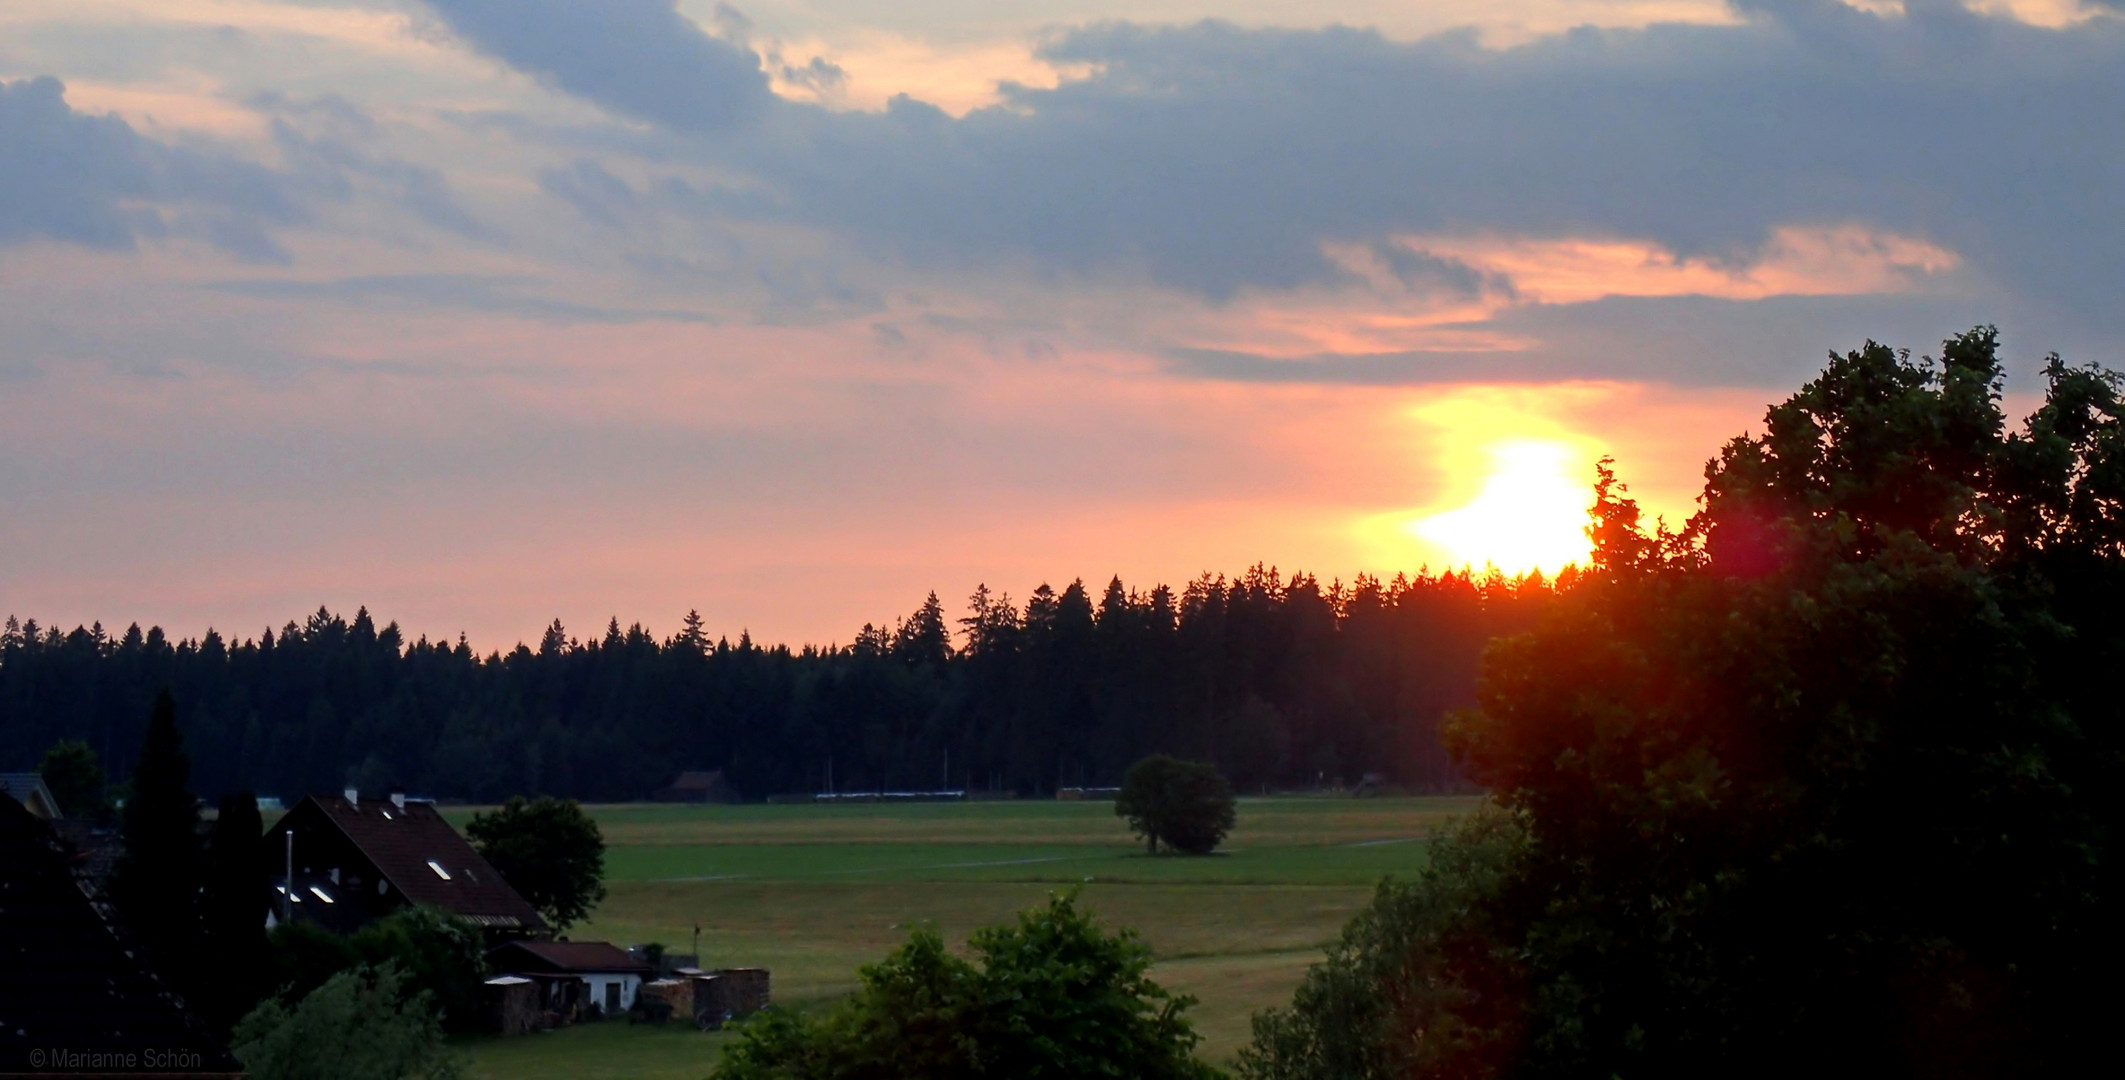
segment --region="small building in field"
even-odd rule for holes
[[[4,791],[8,797],[21,804],[32,817],[45,821],[51,821],[63,817],[61,809],[40,773],[34,772],[18,773],[0,773],[0,791]]]
[[[653,793],[653,800],[658,802],[713,803],[733,804],[741,801],[740,793],[726,780],[721,770],[708,771],[685,771],[680,773],[671,784]]]
[[[643,982],[655,973],[652,968],[611,943],[519,940],[505,943],[489,951],[487,957],[489,969],[499,974],[535,979],[548,985],[543,1003],[547,1011],[560,1014],[565,1022],[594,1006],[606,1015],[618,1015],[633,1007]],[[565,985],[568,981],[579,983],[579,988]]]
[[[525,1035],[540,1029],[544,1025],[540,986],[534,979],[515,975],[503,975],[485,979],[484,986],[489,1029],[504,1035]]]
[[[549,927],[537,911],[427,802],[409,800],[395,791],[389,798],[362,798],[352,788],[339,797],[307,795],[266,831],[259,854],[275,891],[272,919],[290,918],[343,933],[410,905],[432,905],[480,926],[490,942],[547,935]]]

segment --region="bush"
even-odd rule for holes
[[[1428,866],[1413,882],[1382,881],[1370,906],[1351,921],[1323,961],[1309,969],[1289,1008],[1270,1010],[1254,1017],[1252,1044],[1240,1051],[1237,1072],[1247,1080],[1397,1080],[1422,1074],[1424,1064],[1454,1056],[1452,1044],[1484,1040],[1489,1034],[1465,1021],[1474,1006],[1469,989],[1450,974],[1456,954],[1484,948],[1484,927],[1471,915],[1494,897],[1525,840],[1517,821],[1492,807],[1454,825],[1430,841]]]
[[[1236,823],[1234,794],[1213,765],[1179,760],[1166,755],[1155,755],[1140,761],[1128,771],[1115,803],[1115,813],[1128,819],[1131,829],[1146,840],[1148,852],[1155,854],[1161,840],[1172,850],[1202,855],[1214,849]]]
[[[481,1020],[481,996],[485,970],[483,944],[477,928],[443,910],[424,906],[409,908],[368,924],[353,934],[343,937],[308,923],[283,924],[270,935],[278,997],[285,1004],[301,1000],[336,975],[361,967],[379,969],[388,966],[402,974],[404,984],[421,989],[450,1031],[472,1030]]]
[[[1199,1038],[1182,1014],[1195,999],[1170,994],[1146,977],[1151,953],[1131,931],[1108,934],[1078,907],[1074,895],[1052,896],[1047,906],[1022,914],[1016,925],[981,929],[969,941],[973,962],[953,955],[934,931],[922,928],[883,962],[861,968],[859,992],[823,1015],[810,1015],[772,1008],[745,1022],[723,1052],[718,1080],[984,1080],[988,1078],[1124,1078],[1148,1080],[1209,1080],[1219,1074],[1190,1055]]]
[[[238,1022],[232,1040],[234,1052],[253,1080],[403,1080],[412,1076],[430,1080],[453,1080],[461,1074],[458,1061],[446,1051],[443,1034],[426,991],[410,992],[395,964],[377,968],[361,966],[335,974],[292,1007],[270,998]]]

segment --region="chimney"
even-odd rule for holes
[[[358,789],[354,786],[350,785],[345,788],[343,793],[346,801],[350,807],[358,807],[358,798],[359,794]]]
[[[403,788],[395,785],[389,789],[389,798],[395,808],[403,811],[406,804],[406,795]]]

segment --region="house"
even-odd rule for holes
[[[534,979],[545,986],[543,1003],[547,1012],[569,1019],[593,1006],[610,1016],[631,1010],[645,978],[654,974],[652,968],[611,943],[519,940],[501,944],[487,953],[488,967],[499,975]]]
[[[92,886],[75,873],[73,854],[51,828],[13,798],[0,801],[0,1019],[0,1076],[139,1077],[160,1075],[237,1080],[243,1073],[237,1061],[134,954]]]
[[[433,905],[480,926],[491,941],[546,935],[550,929],[536,910],[426,801],[410,800],[396,790],[387,798],[363,798],[351,787],[341,797],[307,796],[275,823],[262,838],[261,856],[276,894],[272,921],[292,918],[344,932],[410,905]]]
[[[40,774],[36,772],[0,773],[0,790],[19,803],[35,818],[46,821],[55,820],[63,816],[57,802]]]
[[[682,771],[670,785],[656,791],[651,798],[658,802],[735,803],[742,801],[739,794],[729,783],[720,770],[710,771]]]

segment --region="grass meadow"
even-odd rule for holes
[[[1302,975],[1386,875],[1407,875],[1422,865],[1426,832],[1476,803],[1470,798],[1349,799],[1241,799],[1237,827],[1221,853],[1204,857],[1147,856],[1106,802],[1013,801],[978,803],[705,806],[629,805],[591,807],[607,840],[608,899],[570,937],[627,944],[658,940],[679,953],[691,950],[697,925],[704,967],[767,966],[777,1003],[805,1007],[827,1002],[855,988],[857,967],[886,955],[916,924],[931,923],[955,946],[974,928],[1005,921],[1057,889],[1080,888],[1083,902],[1111,926],[1134,928],[1155,951],[1154,979],[1202,1001],[1192,1012],[1207,1061],[1226,1062],[1247,1039],[1253,1012],[1286,1002]],[[499,1080],[625,1077],[699,1080],[711,1072],[721,1035],[605,1023],[521,1038],[467,1040],[471,1076]],[[472,810],[448,811],[459,826]]]

